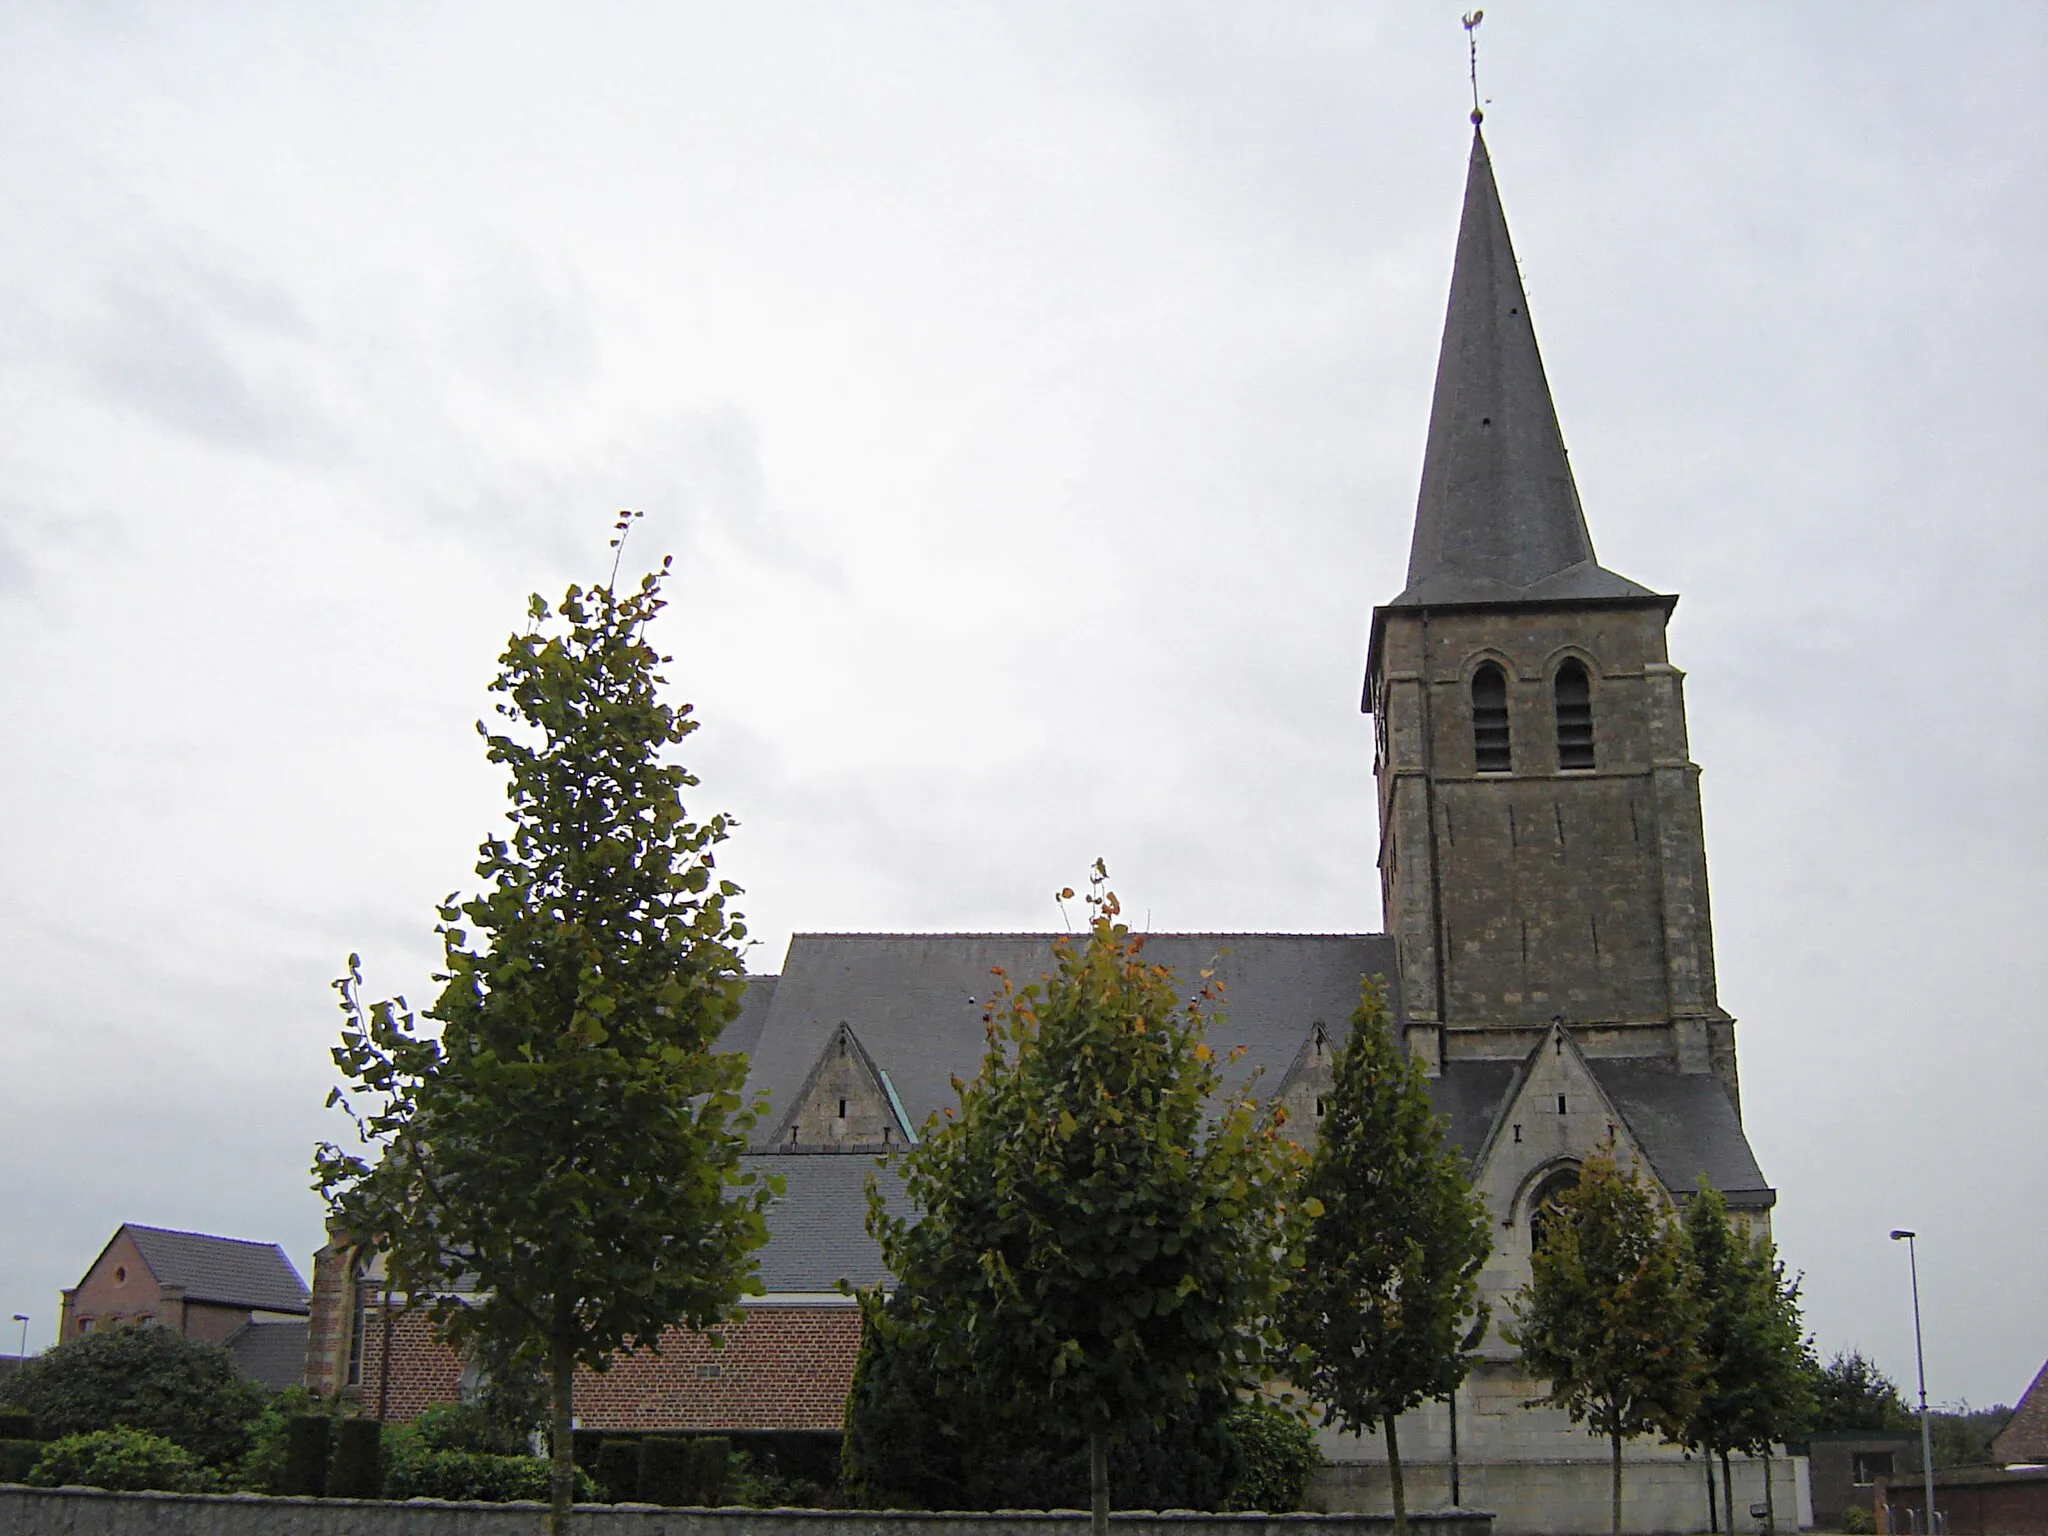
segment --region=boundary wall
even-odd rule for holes
[[[87,1488],[40,1489],[0,1484],[0,1530],[11,1536],[546,1536],[547,1508],[539,1503],[488,1505],[425,1500],[391,1502],[155,1493],[114,1493]],[[648,1505],[579,1505],[575,1527],[589,1536],[1078,1536],[1089,1528],[1083,1511],[969,1513],[667,1508]],[[1385,1536],[1393,1528],[1390,1514],[1285,1515],[1126,1511],[1111,1514],[1117,1536]],[[1492,1515],[1468,1511],[1433,1511],[1409,1516],[1414,1536],[1491,1536]]]

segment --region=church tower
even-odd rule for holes
[[[1397,946],[1411,1051],[1435,1074],[1450,1060],[1524,1058],[1558,1020],[1587,1058],[1655,1059],[1687,1074],[1712,1073],[1736,1100],[1733,1023],[1717,1002],[1698,778],[1687,744],[1681,673],[1667,661],[1666,627],[1675,602],[1599,564],[1570,470],[1484,140],[1475,126],[1405,589],[1374,613],[1363,707],[1375,717],[1382,887],[1387,927]]]

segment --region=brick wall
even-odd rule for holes
[[[579,1370],[576,1386],[577,1418],[584,1428],[610,1429],[839,1429],[861,1333],[858,1309],[848,1304],[748,1306],[740,1321],[723,1329],[724,1348],[714,1348],[703,1336],[670,1329],[659,1352],[639,1351],[619,1357],[606,1373]],[[462,1366],[420,1310],[391,1314],[391,1384],[388,1400],[382,1396],[383,1321],[373,1308],[365,1345],[361,1403],[373,1415],[384,1400],[389,1421],[405,1423],[433,1404],[457,1400]]]

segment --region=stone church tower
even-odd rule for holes
[[[1383,909],[1400,958],[1410,1050],[1436,1075],[1446,1060],[1524,1058],[1556,1021],[1590,1058],[1660,1058],[1686,1073],[1713,1073],[1735,1098],[1733,1023],[1717,1004],[1697,768],[1689,758],[1680,672],[1667,661],[1666,625],[1677,598],[1655,593],[1599,565],[1577,495],[1483,137],[1475,131],[1405,589],[1373,615],[1364,706],[1375,718]]]

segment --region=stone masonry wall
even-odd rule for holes
[[[398,1503],[160,1494],[111,1494],[93,1490],[37,1490],[0,1485],[0,1528],[13,1536],[544,1536],[548,1515],[541,1504],[465,1505],[423,1500]],[[660,1509],[652,1506],[580,1506],[576,1526],[594,1536],[1077,1536],[1089,1527],[1084,1511],[960,1513]],[[1392,1528],[1390,1515],[1238,1515],[1126,1512],[1111,1514],[1112,1529],[1129,1536],[1382,1536]],[[1412,1515],[1417,1536],[1488,1536],[1491,1515],[1459,1512]]]

